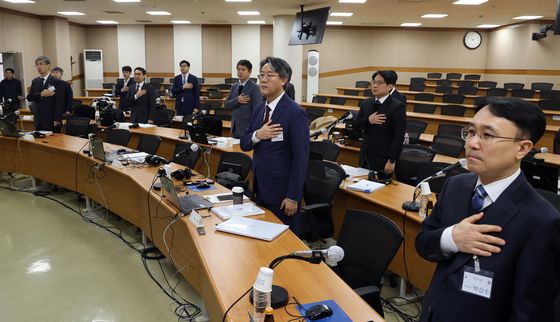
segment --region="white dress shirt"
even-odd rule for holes
[[[285,94],[285,92],[281,92],[283,93],[276,98],[276,99],[269,103],[266,103],[265,101],[265,109],[267,104],[271,110],[269,114],[269,119],[270,121],[277,105],[281,99]],[[253,144],[255,144],[261,141],[261,140],[256,137],[256,132],[258,131],[254,131],[252,136],[252,140]],[[265,116],[266,114],[266,109],[265,111]],[[263,115],[263,119],[264,121],[264,117]]]
[[[137,92],[141,90],[142,90],[142,88],[144,84],[144,82],[142,82],[140,83],[135,85],[136,87],[137,88],[138,88]],[[136,93],[134,96],[135,100],[136,99],[138,98]]]

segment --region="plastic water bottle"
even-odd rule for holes
[[[409,144],[409,136],[408,132],[405,132],[404,137],[403,144],[405,145]]]
[[[253,320],[255,322],[265,322],[265,314],[266,308],[270,306],[271,300],[273,270],[267,267],[261,267],[253,288],[253,303],[254,307]]]

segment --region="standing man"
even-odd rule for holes
[[[156,100],[156,94],[151,84],[145,83],[146,71],[143,67],[136,67],[134,70],[135,87],[128,90],[128,94],[126,100],[131,112],[130,122],[135,123],[147,123],[152,117],[155,110]]]
[[[51,72],[52,76],[61,82],[64,88],[65,105],[65,109],[64,112],[67,112],[72,113],[73,93],[73,91],[70,85],[70,84],[62,79],[63,73],[63,69],[60,67],[54,67]]]
[[[237,84],[233,85],[224,104],[225,108],[232,110],[232,117],[231,136],[235,138],[240,138],[246,134],[246,131],[249,126],[252,111],[262,102],[262,95],[258,86],[250,78],[252,70],[252,65],[250,61],[246,60],[240,60],[237,64],[237,74],[239,81]]]
[[[115,94],[119,99],[119,108],[124,111],[130,111],[130,106],[127,104],[126,99],[129,89],[134,88],[135,84],[134,78],[131,77],[132,70],[130,66],[123,66],[122,71],[123,79],[118,80],[115,86]]]
[[[269,209],[294,231],[298,231],[297,226],[299,209],[299,204],[302,198],[304,182],[306,177],[309,154],[309,132],[307,114],[302,108],[285,94],[283,87],[287,82],[292,69],[285,60],[274,57],[268,57],[260,63],[260,86],[261,94],[266,98],[266,102],[260,104],[253,110],[249,127],[246,135],[242,137],[240,142],[242,150],[247,151],[254,150],[252,167],[254,175],[254,190],[257,203]]]
[[[489,322],[529,322],[554,321],[554,301],[558,295],[560,282],[560,213],[530,185],[520,170],[521,159],[529,152],[544,133],[546,124],[544,115],[540,109],[524,100],[512,98],[493,98],[484,106],[479,106],[470,124],[463,131],[468,169],[473,172],[448,178],[432,213],[423,223],[421,232],[416,236],[416,248],[419,254],[426,259],[438,263],[429,288],[424,299],[420,321]]]
[[[364,140],[360,152],[360,158],[359,162],[361,167],[377,171],[382,170],[391,175],[394,171],[395,167],[395,163],[399,156],[402,148],[406,126],[406,108],[404,104],[390,95],[391,90],[393,89],[396,81],[396,74],[386,70],[376,72],[372,75],[371,90],[374,97],[369,98],[361,102],[359,112],[357,117],[355,123],[359,128],[363,129],[364,135]]]
[[[403,103],[404,103],[406,109],[407,101],[407,97],[403,94],[397,91],[396,88],[396,82],[398,81],[398,77],[397,73],[393,70],[389,70],[389,71],[393,76],[395,80],[395,84],[393,85],[393,89],[391,90],[390,95],[394,98],[399,100]]]
[[[13,77],[15,73],[14,69],[10,68],[6,68],[4,75],[4,79],[0,83],[0,102],[11,102],[14,109],[19,109],[20,105],[20,101],[25,99],[22,95],[22,89],[21,82]]]
[[[36,130],[40,130],[60,132],[61,120],[66,107],[65,102],[65,93],[63,84],[49,73],[50,69],[50,61],[48,57],[44,56],[38,56],[35,61],[36,68],[40,76],[32,80],[30,91],[26,99],[34,103],[34,118]]]
[[[172,87],[172,93],[175,98],[175,107],[177,115],[187,115],[192,114],[195,109],[197,110],[199,106],[200,92],[200,88],[197,77],[189,73],[190,67],[190,63],[183,59],[180,63],[181,74],[175,76]]]

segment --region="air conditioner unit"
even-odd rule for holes
[[[102,88],[102,84],[104,80],[103,73],[103,59],[102,50],[98,49],[85,49],[83,54],[84,58],[84,67],[85,89]]]
[[[319,52],[315,50],[310,50],[308,53],[308,57],[307,80],[307,101],[310,102],[317,93],[318,95],[319,85]]]

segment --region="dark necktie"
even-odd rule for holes
[[[383,104],[379,101],[381,100],[376,99],[374,105],[380,105]]]
[[[186,82],[186,75],[183,75],[183,79],[182,84],[184,85]]]
[[[267,104],[266,106],[266,110],[264,118],[263,124],[265,124],[269,121],[270,117],[270,113],[271,109]]]
[[[140,84],[137,84],[137,87],[136,92],[140,91]]]
[[[471,205],[474,212],[476,213],[480,212],[483,208],[484,200],[486,196],[488,196],[487,192],[486,191],[482,185],[478,185],[476,188],[471,201]]]
[[[244,87],[245,86],[240,84],[238,90],[238,96],[241,95],[242,91]]]

